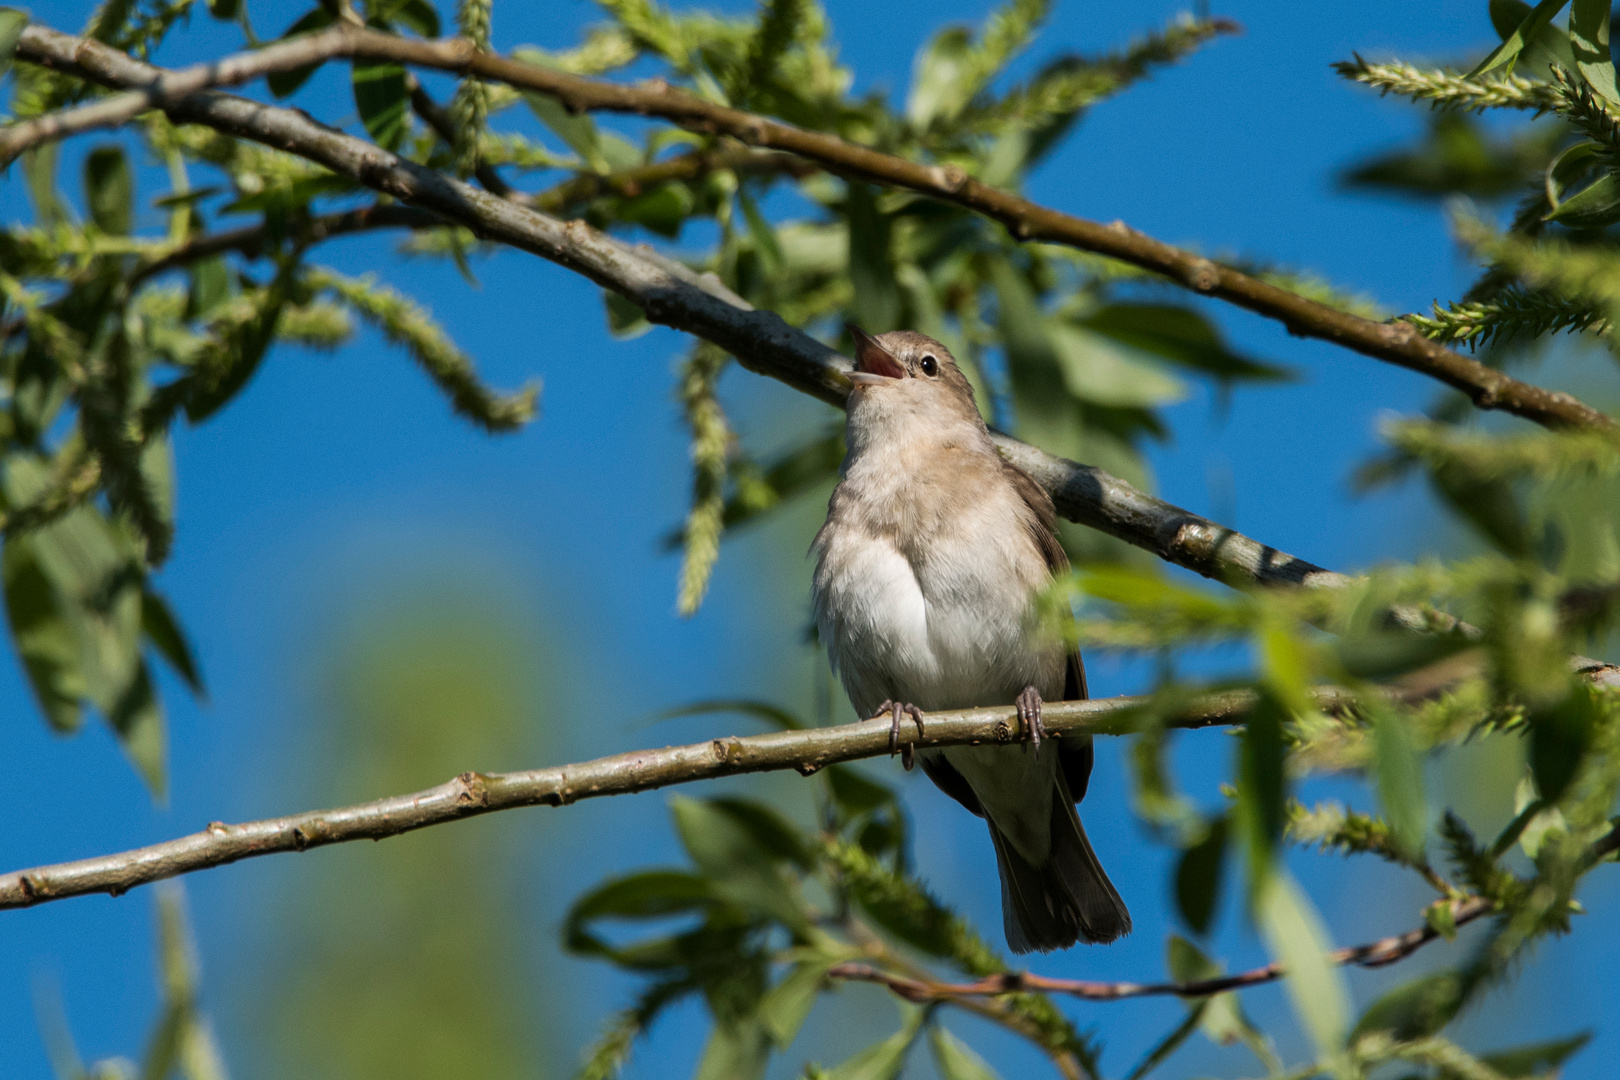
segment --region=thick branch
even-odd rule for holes
[[[911,190],[982,214],[1005,225],[1018,239],[1058,243],[1102,254],[1153,271],[1194,291],[1222,299],[1283,323],[1294,334],[1331,341],[1369,356],[1431,376],[1468,395],[1478,408],[1506,411],[1550,427],[1613,427],[1613,419],[1570,395],[1529,385],[1427,339],[1409,322],[1378,323],[1314,301],[1198,255],[1158,241],[1119,222],[1105,225],[1060,212],[974,180],[957,166],[929,166],[707,101],[658,79],[635,87],[596,81],[478,51],[466,40],[421,41],[340,25],[320,33],[176,73],[149,67],[139,91],[21,124],[0,135],[0,162],[29,145],[73,131],[119,123],[151,107],[167,107],[184,92],[233,83],[331,58],[365,56],[467,74],[553,95],[574,111],[608,111],[661,117],[692,131],[733,136],[746,144],[789,152],[848,177]],[[38,61],[28,36],[53,33],[31,26],[19,47],[19,56]]]
[[[746,773],[793,769],[807,775],[833,764],[889,754],[892,722],[885,718],[841,726],[718,739],[682,746],[632,752],[559,767],[500,774],[466,773],[431,789],[356,805],[234,825],[212,823],[204,832],[126,852],[0,875],[0,909],[26,907],[66,897],[102,892],[118,895],[136,886],[253,857],[363,839],[376,840],[447,822],[518,807],[567,805],[577,800],[651,790],[665,786]],[[1017,713],[1009,707],[927,714],[921,734],[909,723],[898,736],[901,748],[1014,742],[1020,738]],[[1048,733],[1113,734],[1129,729],[1119,715],[1144,701],[1141,697],[1046,704],[1042,715]],[[1250,693],[1231,692],[1208,696],[1169,723],[1169,727],[1197,728],[1235,723],[1253,702]],[[1342,699],[1339,690],[1320,691],[1324,708]]]
[[[831,968],[828,974],[837,979],[881,983],[909,1001],[924,1002],[1031,992],[1056,993],[1092,1001],[1111,1001],[1150,996],[1172,996],[1196,998],[1276,981],[1287,973],[1281,964],[1275,962],[1244,972],[1195,982],[1146,984],[1049,978],[1025,972],[1004,972],[970,983],[945,983],[887,972],[863,963],[842,963]],[[1335,950],[1327,955],[1333,964],[1377,968],[1401,961],[1441,935],[1427,924],[1407,932],[1357,946]],[[1453,902],[1452,910],[1457,927],[1477,919],[1493,910],[1492,901],[1475,896]]]

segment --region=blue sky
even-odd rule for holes
[[[351,274],[372,270],[428,304],[496,386],[544,378],[542,417],[520,435],[491,439],[458,422],[408,360],[369,332],[335,355],[279,349],[236,403],[202,427],[179,434],[179,538],[160,582],[197,642],[212,695],[200,708],[168,680],[174,784],[170,804],[156,808],[100,727],[66,741],[46,734],[8,649],[0,667],[9,749],[0,761],[0,860],[8,869],[130,847],[227,821],[300,809],[301,754],[310,752],[313,685],[333,635],[385,601],[466,573],[547,645],[539,666],[554,672],[546,761],[446,762],[444,769],[520,767],[719,733],[733,720],[693,720],[644,729],[650,712],[709,696],[803,699],[815,665],[800,644],[806,611],[804,545],[823,508],[807,504],[727,546],[706,608],[689,622],[674,615],[675,562],[658,540],[683,515],[688,485],[685,438],[671,397],[671,365],[684,343],[669,330],[618,343],[608,337],[595,286],[528,255],[506,252],[478,265],[482,288],[471,292],[447,264],[399,260],[388,237],[332,243],[318,258]],[[1032,197],[1086,217],[1123,221],[1165,240],[1314,270],[1397,311],[1457,295],[1468,276],[1435,206],[1339,192],[1333,175],[1350,160],[1414,136],[1424,114],[1343,83],[1327,67],[1352,52],[1445,60],[1476,53],[1492,38],[1483,0],[1416,5],[1393,0],[1352,5],[1218,4],[1244,31],[1094,111],[1029,185]],[[1297,382],[1242,393],[1223,411],[1202,392],[1170,411],[1175,438],[1150,454],[1162,495],[1318,564],[1348,571],[1442,543],[1421,491],[1352,498],[1347,475],[1375,446],[1380,415],[1423,408],[1435,387],[1419,376],[1316,342],[1302,341],[1243,311],[1209,307],[1234,343],[1299,372]],[[34,978],[54,979],[86,1056],[137,1053],[156,1010],[151,896],[139,892],[117,900],[97,896],[4,915],[0,962],[0,1076],[49,1075],[30,1001]],[[526,814],[570,870],[534,868],[535,940],[523,944],[578,987],[546,1060],[565,1066],[629,984],[554,954],[549,943],[568,895],[605,874],[676,857],[661,793]],[[1523,1041],[1611,1022],[1565,1075],[1597,1078],[1620,1051],[1620,1032],[1591,999],[1620,961],[1620,937],[1595,931],[1620,914],[1614,876],[1596,875],[1582,897],[1591,913],[1579,938],[1547,944],[1511,991],[1470,1017],[1466,1030],[1488,1049],[1506,1017]],[[210,871],[187,882],[209,996],[235,1076],[258,1077],[251,1020],[231,1010],[274,946],[255,936],[268,895],[296,888],[299,855]],[[1129,823],[1117,746],[1103,747],[1087,808],[1089,832],[1138,919],[1126,943],[1044,959],[1037,969],[1053,975],[1145,979],[1162,972],[1166,855]],[[978,2],[831,3],[829,15],[861,86],[904,92],[914,49],[945,21],[982,18]],[[991,857],[980,828],[926,786],[908,781],[921,867],[938,891],[990,928],[997,923]],[[1410,927],[1421,897],[1383,867],[1301,856],[1294,865],[1343,945]],[[1029,61],[1063,50],[1102,51],[1169,19],[1176,3],[1109,4],[1062,2]],[[735,369],[723,389],[746,440],[825,422],[826,408]],[[503,0],[494,16],[496,46],[567,46],[599,11],[578,0],[528,6]],[[1111,1069],[1121,1073],[1182,1008],[1169,1001],[1075,1008],[1110,1039]],[[681,1075],[698,1050],[690,1011],[661,1027],[628,1076]],[[1181,739],[1176,765],[1195,792],[1210,799],[1230,749],[1221,733]],[[300,104],[332,122],[349,118],[346,82],[324,74]],[[181,63],[235,41],[201,17],[163,61]],[[1230,965],[1260,962],[1261,947],[1228,910],[1217,944]],[[1164,1075],[1245,1068],[1241,1054],[1192,1050]],[[1140,671],[1093,664],[1094,695],[1134,690]],[[39,3],[35,17],[64,30],[83,25],[88,3]],[[1290,1028],[1281,992],[1270,987],[1246,999],[1257,1015]],[[303,5],[251,3],[261,32],[279,31]],[[0,207],[9,222],[25,215],[19,171],[0,179]],[[1393,976],[1350,974],[1360,1005]],[[874,996],[870,1036],[881,1036],[893,1013]],[[1023,1051],[992,1042],[1016,1075]]]

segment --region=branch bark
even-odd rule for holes
[[[169,108],[187,94],[210,86],[229,85],[339,56],[384,59],[484,78],[555,96],[572,111],[606,111],[658,117],[699,133],[731,136],[748,145],[789,152],[843,176],[911,190],[998,220],[1019,240],[1058,243],[1108,256],[1159,274],[1195,292],[1219,298],[1283,323],[1292,334],[1326,340],[1436,379],[1466,394],[1478,408],[1502,410],[1552,428],[1613,428],[1614,419],[1570,395],[1527,384],[1426,338],[1409,322],[1378,323],[1314,301],[1229,267],[1147,236],[1119,221],[1106,225],[1057,211],[976,181],[958,167],[926,165],[707,101],[658,79],[635,86],[596,81],[478,51],[465,39],[421,41],[340,24],[329,30],[178,72],[146,67],[146,77],[111,84],[135,88],[133,92],[20,124],[0,135],[0,162],[8,161],[27,146],[76,131],[120,123],[151,107]],[[42,63],[31,38],[55,33],[30,26],[19,44],[20,57]],[[96,43],[70,39],[91,52]]]
[[[360,804],[233,825],[213,822],[203,832],[134,850],[0,875],[0,909],[27,907],[68,897],[96,893],[120,895],[132,887],[249,858],[363,839],[377,840],[452,821],[525,806],[562,806],[583,799],[625,794],[736,774],[793,769],[807,776],[836,763],[889,754],[892,722],[884,717],[841,726],[716,739],[688,745],[638,751],[558,767],[499,774],[464,773],[431,789]],[[922,733],[909,723],[901,729],[900,748],[1006,743],[1022,739],[1016,711],[1009,707],[926,714]],[[1122,715],[1146,699],[1124,697],[1046,704],[1042,715],[1047,733],[1118,734],[1130,729]],[[1235,723],[1253,703],[1251,693],[1231,692],[1207,696],[1167,725],[1188,729]],[[1324,709],[1344,700],[1343,692],[1327,687],[1318,693]]]
[[[945,983],[887,972],[868,964],[848,962],[833,966],[828,973],[832,978],[878,983],[910,1001],[917,1003],[1030,992],[1055,993],[1091,1001],[1112,1001],[1151,996],[1201,997],[1276,981],[1287,973],[1278,962],[1228,976],[1183,983],[1155,983],[1107,982],[1053,978],[1022,972],[1004,972],[970,983]],[[1403,960],[1441,935],[1428,924],[1404,933],[1327,954],[1333,964],[1377,968]],[[1492,901],[1473,895],[1453,902],[1454,923],[1460,927],[1493,911]]]

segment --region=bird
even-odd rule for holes
[[[1056,511],[1046,490],[998,454],[967,379],[945,345],[918,332],[900,330],[874,336],[850,324],[857,362],[847,403],[846,456],[823,524],[810,547],[815,561],[812,602],[817,632],[858,715],[891,719],[891,753],[907,716],[922,729],[927,712],[1014,703],[1028,739],[1017,743],[924,749],[917,756],[932,783],[988,823],[999,870],[1005,939],[1014,953],[1066,949],[1081,941],[1106,944],[1131,931],[1130,915],[1090,844],[1075,807],[1087,789],[1094,756],[1089,737],[1043,740],[1042,702],[1086,698],[1086,679],[1079,652],[1039,629],[1031,611],[1038,594],[1070,565],[1056,533]]]

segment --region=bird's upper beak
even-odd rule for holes
[[[850,374],[850,378],[857,388],[881,384],[885,381],[904,377],[906,373],[902,364],[871,335],[852,323],[845,325],[855,342],[856,370]]]

